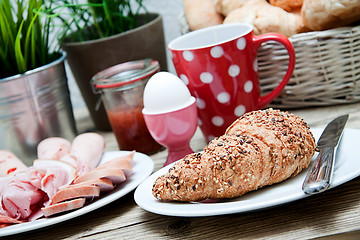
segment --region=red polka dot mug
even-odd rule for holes
[[[279,95],[288,82],[292,74],[295,64],[295,54],[294,49],[291,43],[285,36],[276,33],[272,33],[255,36],[253,32],[253,26],[248,24],[240,23],[224,24],[206,28],[191,32],[171,41],[168,46],[172,54],[172,58],[177,74],[185,83],[196,100],[199,118],[198,123],[204,135],[209,141],[214,138],[223,134],[228,126],[240,116],[246,112],[262,109]],[[271,92],[261,97],[258,69],[257,54],[258,49],[263,42],[272,40],[278,42],[284,45],[287,50],[289,57],[289,62],[287,71],[284,77],[277,87]]]

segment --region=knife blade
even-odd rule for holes
[[[317,158],[313,161],[308,171],[302,186],[304,192],[309,195],[320,193],[324,191],[329,188],[331,181],[333,172],[334,162],[334,151],[339,142],[340,139],[348,118],[348,115],[343,115],[331,121],[326,127],[319,139],[317,143],[317,147],[319,151]]]

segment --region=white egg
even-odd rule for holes
[[[143,99],[144,103],[144,107],[143,112],[147,114],[157,114],[169,112],[178,110],[188,106],[193,103],[194,99],[191,95],[188,89],[184,83],[180,78],[173,74],[166,72],[158,72],[151,77],[145,87]]]

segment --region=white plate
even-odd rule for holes
[[[144,154],[135,152],[134,159],[135,163],[133,167],[133,174],[124,182],[118,186],[111,192],[103,196],[100,195],[99,199],[98,199],[79,209],[54,217],[44,218],[30,222],[23,223],[10,226],[0,229],[0,237],[9,235],[14,234],[21,233],[45,227],[69,220],[76,217],[87,213],[99,208],[112,202],[122,197],[133,190],[145,179],[153,172],[154,166],[153,160],[148,156]],[[108,152],[105,152],[99,164],[101,164],[107,161],[126,154],[131,153],[128,151],[112,151]]]
[[[156,200],[152,194],[152,188],[153,184],[157,178],[167,172],[172,165],[170,165],[161,169],[153,174],[138,186],[135,192],[134,197],[137,204],[142,208],[150,212],[163,215],[189,217],[210,216],[245,212],[262,209],[275,206],[297,200],[307,197],[309,195],[304,194],[302,190],[302,184],[306,174],[306,170],[300,174],[281,183],[265,187],[256,191],[248,193],[240,197],[229,200],[213,203],[197,203],[193,202],[189,203],[164,202]],[[360,175],[360,151],[358,151],[358,139],[360,139],[360,131],[353,129],[345,129],[341,140],[337,150],[333,179],[330,188],[333,188],[353,179]],[[312,129],[315,138],[318,139],[324,129]]]

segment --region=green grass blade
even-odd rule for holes
[[[15,57],[17,66],[19,73],[24,73],[26,70],[26,65],[22,51],[21,46],[21,34],[24,23],[24,20],[20,25],[18,33],[15,40]]]

